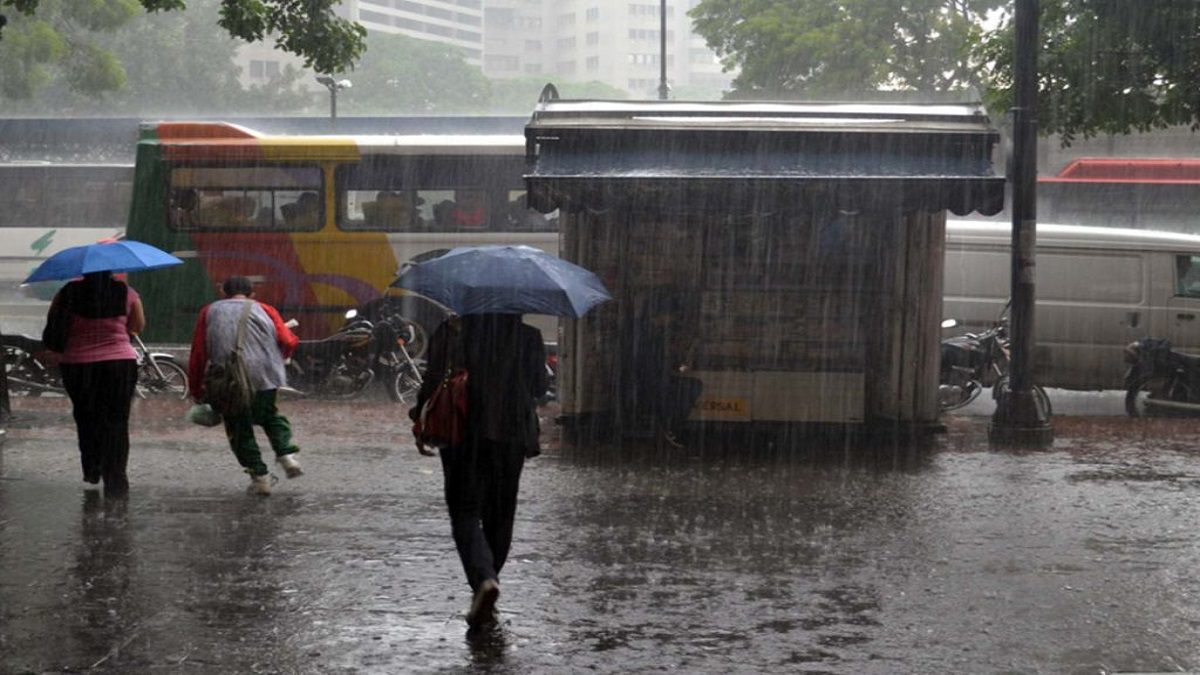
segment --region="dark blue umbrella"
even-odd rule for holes
[[[453,249],[441,256],[415,265],[404,271],[392,285],[410,290],[436,301],[461,315],[491,313],[516,314],[540,314],[578,318],[598,304],[612,298],[601,281],[590,271],[538,249],[526,246],[468,246]]]
[[[80,277],[87,273],[107,271],[114,272],[130,272],[147,270],[182,264],[182,260],[153,246],[133,240],[120,240],[66,248],[46,259],[25,279],[25,283],[54,280],[67,280]]]

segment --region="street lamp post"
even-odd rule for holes
[[[330,110],[331,126],[336,126],[337,116],[337,91],[344,89],[348,89],[353,85],[348,79],[336,80],[332,77],[327,75],[316,76],[316,81],[326,87],[330,93]]]
[[[1039,0],[1016,0],[1014,20],[1016,29],[1013,72],[1015,98],[1013,114],[1012,217],[1011,304],[1011,350],[1009,388],[1000,391],[989,431],[991,442],[1006,445],[1046,447],[1052,443],[1053,432],[1041,399],[1033,394],[1033,362],[1035,299],[1036,195],[1037,67]]]
[[[659,100],[668,100],[670,88],[667,79],[667,4],[666,0],[660,0],[660,82],[658,90]]]

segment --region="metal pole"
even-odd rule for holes
[[[338,87],[337,82],[329,86],[331,97],[330,99],[331,103],[331,126],[336,126],[337,118],[337,93]]]
[[[988,434],[994,443],[1027,446],[1046,447],[1053,441],[1053,432],[1048,421],[1049,415],[1033,392],[1034,321],[1035,317],[1036,181],[1037,170],[1036,137],[1038,18],[1038,0],[1016,0],[1015,20],[1016,34],[1014,61],[1015,104],[1013,110],[1013,129],[1014,159],[1012,167],[1012,235],[1009,388],[1001,392]]]
[[[659,96],[659,100],[668,100],[669,92],[669,86],[667,80],[667,0],[661,0],[660,5],[660,84],[658,90]]]

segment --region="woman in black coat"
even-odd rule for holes
[[[410,416],[416,421],[422,406],[450,370],[464,366],[468,373],[468,420],[466,438],[460,446],[441,449],[446,499],[455,543],[474,597],[466,621],[475,629],[494,620],[494,607],[499,594],[498,575],[508,556],[513,530],[520,476],[525,458],[539,453],[539,426],[535,403],[548,387],[544,346],[540,331],[523,323],[520,315],[482,314],[465,316],[442,323],[431,338],[425,378]]]

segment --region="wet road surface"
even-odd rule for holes
[[[287,401],[308,475],[279,483],[270,499],[250,496],[220,431],[187,425],[182,402],[136,402],[129,502],[109,501],[80,482],[67,401],[19,399],[0,464],[0,672],[214,672],[309,673],[496,672],[1096,673],[1200,670],[1200,461],[1195,421],[1140,421],[1117,417],[1057,418],[1054,450],[1034,453],[989,452],[985,417],[954,416],[933,451],[916,456],[874,452],[870,461],[798,461],[746,447],[733,453],[648,452],[638,456],[564,452],[553,446],[526,466],[512,559],[502,574],[501,628],[468,638],[462,616],[469,599],[441,503],[439,463],[416,454],[399,410],[385,402]]]

